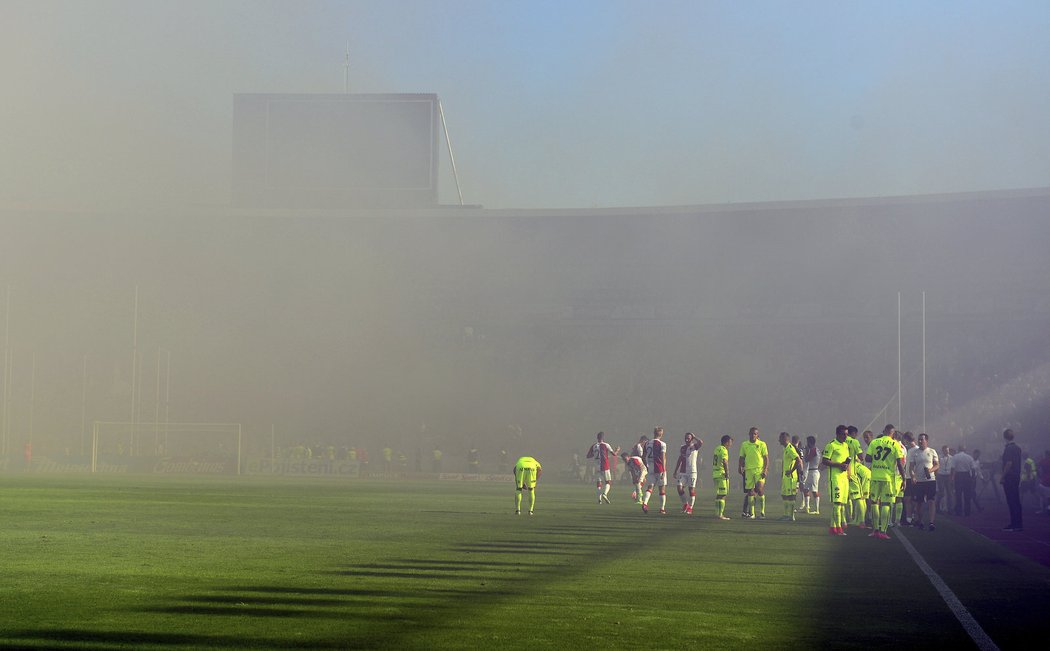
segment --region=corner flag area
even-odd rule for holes
[[[627,648],[772,649],[909,647],[932,636],[944,648],[1019,648],[1041,624],[1050,590],[1050,566],[950,517],[939,519],[937,531],[895,530],[892,540],[878,540],[851,526],[846,537],[829,536],[826,517],[801,515],[797,522],[715,519],[710,490],[701,491],[693,516],[644,514],[628,498],[629,486],[615,485],[611,505],[596,505],[590,487],[539,482],[535,516],[514,515],[514,482],[383,481],[302,479],[0,475],[0,547],[3,551],[5,608],[0,609],[0,648],[92,649]],[[902,536],[992,644],[982,647],[916,560]],[[1046,535],[1044,528],[1026,523],[1025,536]]]

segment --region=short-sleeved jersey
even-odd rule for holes
[[[646,445],[647,464],[652,468],[654,473],[666,472],[666,457],[667,445],[662,439],[652,439]]]
[[[925,450],[918,446],[909,450],[908,457],[908,472],[910,477],[917,482],[936,481],[936,472],[932,470],[934,465],[939,463],[938,454],[934,448],[928,446]],[[929,476],[926,475],[926,471],[929,471]]]
[[[786,473],[794,466],[796,460],[800,460],[799,454],[796,448],[793,445],[789,444],[784,448],[783,457],[783,472]],[[796,469],[795,474],[797,475],[798,471]]]
[[[1030,456],[1024,460],[1022,467],[1022,481],[1034,481],[1037,477],[1037,464]]]
[[[872,458],[871,473],[871,481],[889,481],[895,476],[899,474],[897,468],[897,461],[904,459],[903,451],[898,442],[888,436],[882,436],[875,439],[870,443],[866,454]]]
[[[861,461],[860,456],[864,453],[861,442],[855,438],[847,436],[846,442],[849,450],[850,465],[854,467]]]
[[[524,469],[541,470],[541,465],[537,460],[531,457],[521,457],[516,461],[515,469]]]
[[[745,441],[741,444],[741,449],[740,458],[744,459],[744,466],[745,470],[752,470],[761,471],[764,465],[764,458],[768,458],[768,449],[765,442],[760,439],[753,443],[749,440]]]
[[[640,456],[630,456],[627,460],[626,465],[627,469],[633,473],[640,474],[645,467],[645,463]]]
[[[697,464],[699,448],[695,442],[684,444],[680,447],[680,452],[675,469],[675,473],[685,473],[695,475],[697,472]]]
[[[723,445],[719,445],[714,452],[712,460],[712,477],[715,479],[722,479],[726,477],[725,468],[728,463],[729,455],[728,449]]]
[[[632,449],[630,455],[631,456],[642,458],[644,463],[644,457],[645,453],[646,445],[639,441]]]
[[[833,440],[826,444],[823,451],[822,458],[834,463],[841,463],[849,459],[849,445],[845,442],[841,442],[834,438]],[[832,482],[841,473],[845,473],[846,471],[834,466],[827,466],[830,470],[830,475]]]
[[[814,446],[805,448],[803,452],[803,467],[806,472],[813,471],[820,472],[820,467],[821,455],[815,445]]]
[[[593,456],[596,461],[598,471],[610,470],[610,458],[613,453],[613,449],[611,445],[604,441],[597,441],[592,447],[589,456]]]

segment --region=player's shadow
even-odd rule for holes
[[[336,649],[357,648],[427,648],[435,633],[479,617],[493,607],[531,598],[531,586],[585,572],[620,555],[634,555],[653,529],[622,522],[599,520],[573,525],[554,525],[529,530],[527,539],[512,533],[488,538],[476,535],[433,551],[432,557],[389,557],[370,562],[337,565],[320,573],[327,585],[282,584],[217,586],[140,608],[143,615],[187,616],[187,622],[214,621],[214,634],[137,633],[132,631],[41,630],[17,632],[6,637],[27,646],[87,646],[102,650],[130,648],[220,648],[239,649],[274,648]],[[241,636],[223,634],[223,622],[242,624],[255,620],[260,632],[315,622],[319,630],[338,631],[338,638],[269,635]],[[617,528],[612,538],[593,533],[594,523]]]

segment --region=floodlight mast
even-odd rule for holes
[[[137,384],[138,352],[137,348],[138,342],[138,321],[139,299],[139,285],[135,285],[132,346],[131,392],[131,428],[129,440],[129,456],[134,456],[135,446],[135,424],[137,420]]]
[[[345,57],[344,70],[344,94],[349,94],[349,77],[350,63],[349,40],[346,43]]]
[[[10,395],[11,371],[10,337],[9,338],[10,324],[11,288],[8,284],[6,290],[4,349],[3,386],[0,398],[0,404],[2,404],[2,414],[0,414],[0,432],[2,436],[0,442],[0,454],[6,457],[8,450],[9,419],[9,399]]]
[[[462,193],[455,161],[452,147],[443,110],[442,104],[439,97],[437,102],[440,119],[441,121],[450,158],[451,166],[456,186],[460,206],[464,205]]]

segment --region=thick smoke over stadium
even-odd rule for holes
[[[0,23],[6,101],[0,105],[1,305],[5,321],[5,452],[13,465],[30,439],[38,456],[83,459],[94,421],[241,423],[252,455],[295,445],[394,447],[418,459],[440,446],[455,465],[476,445],[487,463],[499,448],[549,454],[558,466],[602,429],[622,445],[661,424],[671,433],[742,434],[750,426],[824,436],[838,422],[928,428],[936,441],[999,446],[992,434],[1011,424],[1033,441],[1047,442],[1048,225],[1046,87],[1030,83],[1047,63],[1046,11],[1030,6],[1021,18],[970,6],[949,17],[912,9],[868,15],[851,8],[768,8],[760,15],[727,7],[671,6],[659,13],[624,2],[589,6],[416,3],[7,2]],[[231,204],[233,95],[243,93],[341,93],[436,93],[443,101],[468,205],[460,208],[445,149],[438,155],[439,207],[329,210]],[[901,297],[901,400],[897,400],[898,292]],[[352,62],[344,86],[343,49],[349,39]],[[807,15],[785,29],[783,11]]]
[[[738,435],[750,426],[822,436],[839,420],[863,425],[897,421],[897,291],[902,295],[903,426],[919,431],[922,421],[922,291],[926,291],[927,423],[938,440],[984,445],[1009,423],[1040,437],[1047,426],[1047,324],[1050,308],[1040,282],[1050,271],[1039,250],[1048,237],[1045,192],[889,202],[835,202],[711,209],[624,211],[381,211],[348,216],[145,211],[132,213],[7,213],[20,237],[4,239],[3,261],[10,288],[11,434],[21,438],[31,426],[39,455],[78,453],[84,409],[89,420],[128,420],[137,285],[138,414],[148,426],[162,406],[176,421],[243,422],[251,449],[268,450],[272,424],[279,445],[391,446],[414,456],[440,446],[456,464],[472,444],[493,464],[497,448],[534,449],[565,460],[600,428],[625,444],[658,423],[672,431]]]

